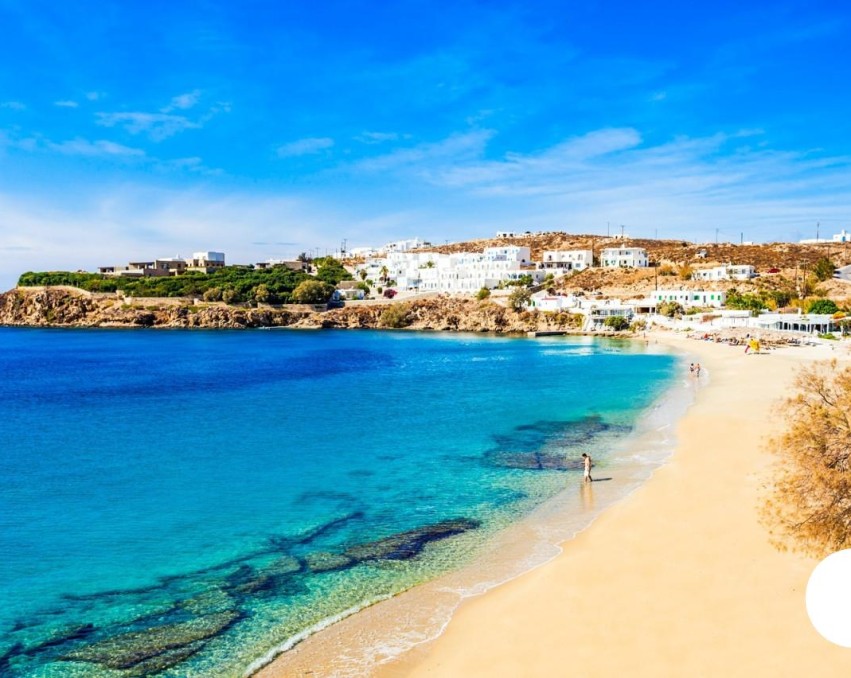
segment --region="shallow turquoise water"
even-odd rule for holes
[[[558,490],[567,471],[511,468],[518,460],[564,458],[573,463],[586,448],[604,465],[607,451],[632,428],[638,415],[670,384],[677,368],[675,359],[628,343],[577,338],[527,339],[379,332],[193,332],[0,329],[0,475],[0,675],[205,675],[239,676],[252,660],[299,631],[345,609],[421,582],[474,556],[477,539],[522,516]],[[398,540],[352,549],[392,535],[438,525]]]

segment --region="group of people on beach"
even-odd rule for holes
[[[700,376],[701,368],[700,363],[690,363],[689,369],[690,373],[697,378],[701,377]]]

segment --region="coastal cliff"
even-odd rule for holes
[[[351,305],[327,311],[317,311],[307,307],[282,307],[262,306],[251,308],[214,303],[150,299],[124,300],[112,295],[97,295],[70,288],[18,288],[0,295],[0,325],[32,327],[128,327],[236,329],[269,327],[366,329],[388,327],[385,310],[402,304]],[[493,302],[437,297],[404,302],[405,321],[395,326],[409,329],[475,332],[520,333],[535,331],[580,331],[576,316],[566,313],[516,312]]]

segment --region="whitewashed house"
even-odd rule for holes
[[[655,301],[657,305],[666,302],[674,302],[680,304],[683,308],[696,307],[707,307],[720,308],[724,306],[726,301],[726,293],[722,291],[684,290],[656,290],[651,293],[651,299]]]
[[[488,247],[481,253],[465,253],[441,254],[429,252],[393,252],[382,258],[368,260],[359,270],[366,270],[368,278],[376,282],[385,277],[392,281],[396,289],[426,292],[475,293],[484,288],[492,289],[500,284],[519,280],[525,276],[530,276],[533,282],[541,282],[546,274],[530,261],[530,248],[517,246]],[[386,268],[386,275],[382,273]]]
[[[831,314],[795,314],[773,313],[762,313],[751,320],[752,325],[761,329],[781,331],[793,331],[811,333],[820,333],[836,332],[839,328],[836,320]]]
[[[640,268],[647,267],[649,263],[647,252],[644,248],[634,247],[629,248],[604,248],[600,255],[600,265],[605,268]]]
[[[696,280],[709,281],[732,280],[748,280],[756,276],[756,270],[754,266],[748,265],[722,265],[712,268],[693,271],[692,278]]]
[[[565,271],[581,271],[593,266],[593,255],[591,250],[561,250],[557,251],[544,251],[542,257],[540,267],[548,270]]]
[[[540,311],[549,312],[557,312],[564,311],[568,309],[576,309],[578,305],[577,298],[573,295],[560,295],[550,294],[544,291],[540,291],[531,295],[530,307]]]

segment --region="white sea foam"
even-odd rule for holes
[[[271,662],[279,655],[291,649],[311,636],[352,615],[391,597],[389,594],[368,600],[363,603],[349,608],[337,614],[324,619],[285,640],[248,666],[243,673],[244,678],[249,677]]]

